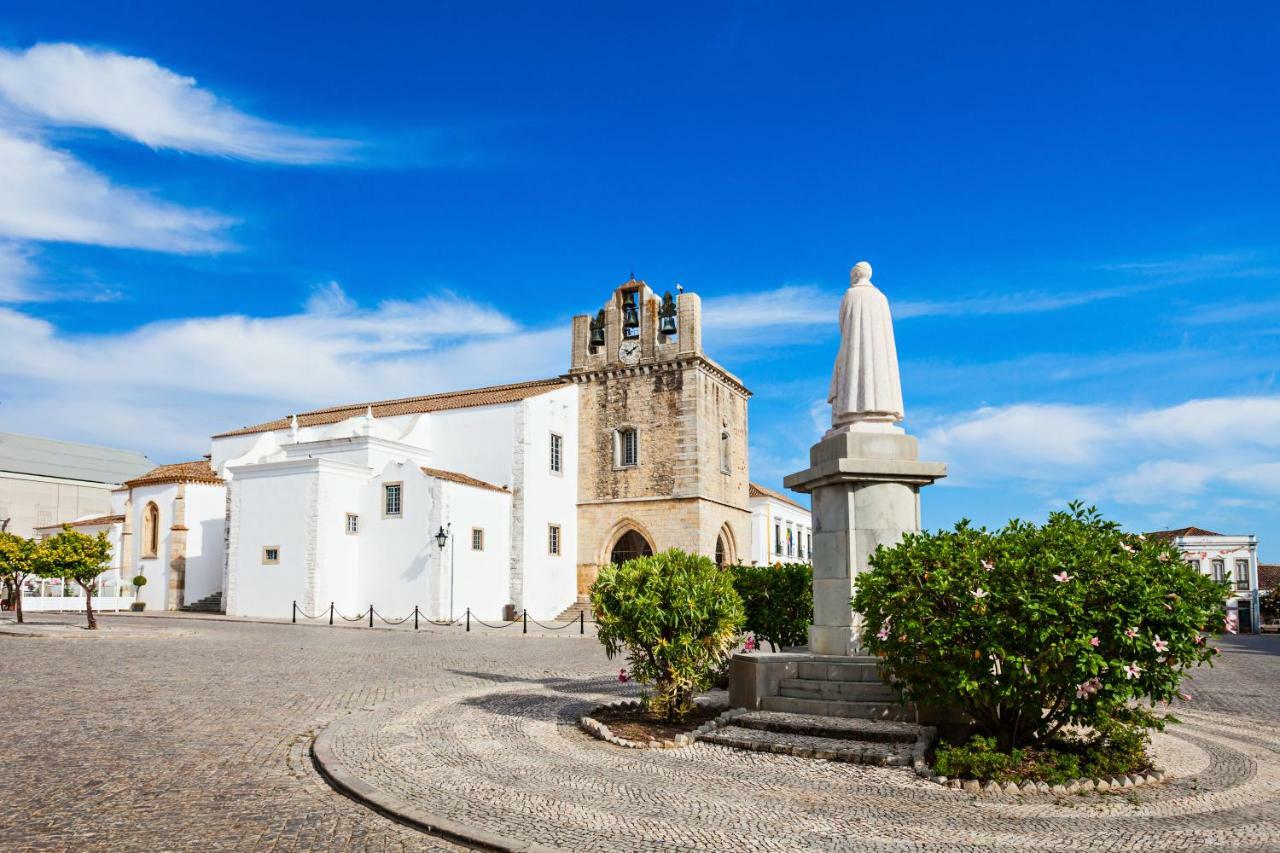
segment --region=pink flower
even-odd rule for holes
[[[878,640],[885,641],[889,638],[889,628],[887,624],[882,626],[876,636]]]
[[[1099,678],[1094,678],[1079,684],[1076,693],[1077,698],[1083,699],[1088,698],[1098,692],[1101,686],[1101,682]]]
[[[1137,634],[1137,629],[1132,627],[1125,630],[1125,636],[1131,639],[1135,638]]]
[[[1168,562],[1170,558],[1167,553],[1161,553],[1158,557],[1159,562]]]
[[[1096,648],[1100,646],[1100,638],[1096,636],[1090,638],[1089,642],[1092,647]]]
[[[1184,701],[1192,701],[1192,696],[1184,692],[1179,692],[1178,695],[1179,698]]]
[[[1224,620],[1224,629],[1229,633],[1234,634],[1238,634],[1238,617],[1234,614],[1228,614]]]
[[[1054,575],[1053,576],[1056,581],[1063,583],[1070,581],[1073,577],[1064,570],[1064,571]]]
[[[1125,666],[1124,669],[1126,677],[1131,680],[1138,678],[1141,672],[1141,668],[1134,662]]]
[[[621,683],[627,683],[630,679],[630,677],[625,669],[620,669],[618,677],[618,681]]]
[[[756,641],[753,635],[748,635],[744,641],[743,646],[746,651],[753,651],[757,645]]]
[[[987,560],[982,560],[981,565],[985,570],[990,571],[994,570],[994,565],[993,561]]]
[[[973,598],[980,600],[988,594],[980,587],[972,591]]]
[[[1120,546],[1123,550],[1130,554],[1135,553],[1135,549],[1126,543],[1122,542]]]
[[[1169,642],[1162,640],[1157,634],[1152,644],[1155,651],[1163,653],[1168,650]]]

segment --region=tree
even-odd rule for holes
[[[1173,701],[1188,671],[1216,655],[1204,636],[1223,630],[1227,587],[1193,569],[1174,546],[1125,533],[1094,510],[1073,502],[1068,512],[1053,512],[1044,526],[1014,520],[996,533],[961,522],[953,531],[908,534],[898,546],[878,549],[870,560],[871,570],[859,576],[852,607],[864,615],[864,646],[880,657],[907,697],[922,703],[964,709],[1003,751],[1045,741],[1069,724],[1103,728],[1112,720],[1150,728],[1162,721],[1134,703]]]
[[[744,617],[741,599],[733,589],[731,573],[718,569],[709,558],[672,549],[654,556],[641,557],[602,569],[590,593],[596,615],[599,638],[610,658],[625,651],[631,674],[642,685],[654,684],[654,695],[645,697],[647,710],[673,721],[682,719],[693,707],[693,695],[709,686],[711,679],[735,646]]]
[[[35,561],[37,573],[47,577],[59,577],[76,583],[85,591],[87,626],[90,630],[97,630],[97,624],[92,605],[92,597],[97,588],[97,578],[109,568],[112,548],[105,532],[100,532],[95,536],[89,536],[73,530],[65,525],[61,532],[42,541],[37,547]]]
[[[758,642],[768,641],[773,652],[780,647],[804,645],[808,640],[808,629],[813,620],[812,567],[801,563],[780,563],[766,566],[738,565],[732,568],[734,587],[743,601],[745,613],[745,630],[752,633]]]
[[[1280,621],[1280,586],[1269,590],[1263,593],[1260,598],[1260,607],[1262,618],[1265,623],[1269,623]]]
[[[24,623],[24,614],[22,608],[22,586],[28,576],[35,573],[34,557],[36,546],[31,540],[6,532],[0,532],[0,580],[13,594],[17,623]]]

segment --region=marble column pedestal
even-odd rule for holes
[[[810,449],[810,468],[786,477],[784,483],[789,489],[812,494],[813,542],[812,546],[814,618],[809,637],[809,653],[823,655],[851,655],[859,651],[860,620],[850,607],[857,572],[868,570],[868,559],[878,546],[899,543],[904,533],[920,530],[919,489],[947,475],[945,463],[919,461],[917,439],[889,426],[861,432],[855,428],[826,436]]]

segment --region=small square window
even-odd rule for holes
[[[484,551],[484,530],[481,528],[472,528],[471,533],[471,547],[473,551]]]
[[[550,524],[548,527],[548,551],[549,555],[558,556],[561,552],[561,526],[557,524]]]
[[[264,546],[263,551],[262,561],[264,565],[274,565],[279,563],[279,557],[280,551],[279,546]]]
[[[386,483],[384,486],[384,517],[390,518],[402,516],[402,483]]]
[[[554,433],[550,433],[550,471],[553,473],[561,473],[563,469],[563,439],[561,435]]]
[[[348,535],[355,535],[359,533],[359,517],[357,514],[347,513],[345,517],[345,530]]]

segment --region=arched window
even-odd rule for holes
[[[141,556],[145,558],[154,558],[158,556],[159,546],[159,533],[160,523],[158,506],[153,502],[149,502],[144,509],[142,537],[141,544],[142,552]]]

